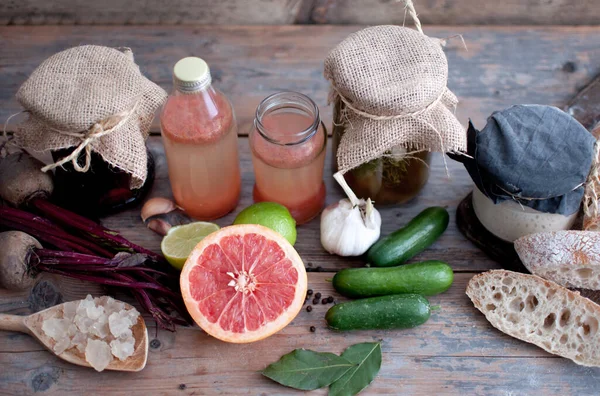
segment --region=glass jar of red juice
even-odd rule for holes
[[[255,184],[253,194],[255,202],[267,201],[279,203],[287,207],[298,224],[305,223],[318,215],[325,202],[325,186],[323,180],[323,173],[326,151],[327,131],[320,119],[318,107],[308,96],[296,92],[280,92],[265,98],[257,108],[253,127],[249,137],[255,176]]]
[[[212,86],[209,67],[204,60],[194,57],[181,59],[174,67],[173,78],[175,89],[166,102],[161,115],[161,129],[168,167],[171,186],[175,201],[192,217],[202,220],[212,220],[223,216],[235,208],[239,199],[241,188],[236,122],[232,106],[224,95]]]

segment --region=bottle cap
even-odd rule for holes
[[[194,92],[206,88],[211,82],[211,78],[209,66],[203,59],[196,57],[187,57],[178,61],[175,65],[173,71],[173,80],[176,89],[182,92]]]

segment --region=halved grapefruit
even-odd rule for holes
[[[279,331],[293,320],[303,306],[307,289],[307,275],[301,258],[289,242],[278,233],[260,225],[245,224],[226,227],[207,236],[196,246],[188,258],[181,272],[180,281],[183,299],[190,314],[197,324],[209,334],[221,340],[236,343],[246,343],[261,340]]]

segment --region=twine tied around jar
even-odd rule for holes
[[[131,176],[129,183],[132,190],[143,186],[148,175],[148,162],[146,142],[156,110],[167,100],[167,92],[144,76],[135,62],[132,50],[123,47],[115,48],[92,45],[83,45],[61,51],[44,60],[21,86],[15,97],[29,116],[18,124],[13,134],[15,146],[36,153],[70,149],[69,155],[42,169],[48,171],[72,161],[75,172],[91,171],[92,152],[99,155],[104,163]],[[77,163],[79,159],[79,155],[85,155],[85,163]]]
[[[91,163],[91,158],[92,148],[90,144],[96,140],[117,130],[126,123],[135,112],[140,101],[136,101],[135,105],[130,109],[108,117],[92,125],[87,131],[81,132],[72,132],[61,130],[54,128],[48,128],[55,132],[67,136],[78,138],[82,141],[69,155],[51,164],[47,165],[41,169],[43,173],[61,166],[70,161],[76,171],[85,173],[89,170]],[[85,149],[85,166],[80,166],[78,161],[80,153]]]
[[[382,157],[393,157],[397,160],[409,159],[411,155],[423,151],[466,152],[466,129],[458,122],[454,112],[459,99],[447,88],[448,66],[443,49],[445,39],[430,38],[424,34],[412,1],[403,0],[406,12],[413,20],[416,30],[396,25],[375,26],[363,29],[350,35],[333,49],[325,60],[325,76],[330,82],[329,102],[339,103],[339,117],[333,122],[342,123],[345,129],[337,150],[337,163],[339,172],[343,174],[363,164]],[[444,164],[448,173],[445,157]]]

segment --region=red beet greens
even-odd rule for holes
[[[11,206],[0,206],[0,229],[21,231],[17,234],[13,231],[0,233],[0,241],[11,247],[0,252],[0,266],[9,269],[11,274],[17,274],[20,278],[3,279],[0,270],[0,283],[14,288],[25,287],[40,272],[47,272],[100,284],[132,294],[144,310],[151,314],[161,328],[174,331],[176,324],[187,324],[191,323],[179,291],[178,275],[168,266],[162,256],[130,242],[118,233],[82,216],[55,205],[49,201],[53,187],[50,176],[40,171],[42,164],[27,154],[20,151],[0,159],[0,197]]]

